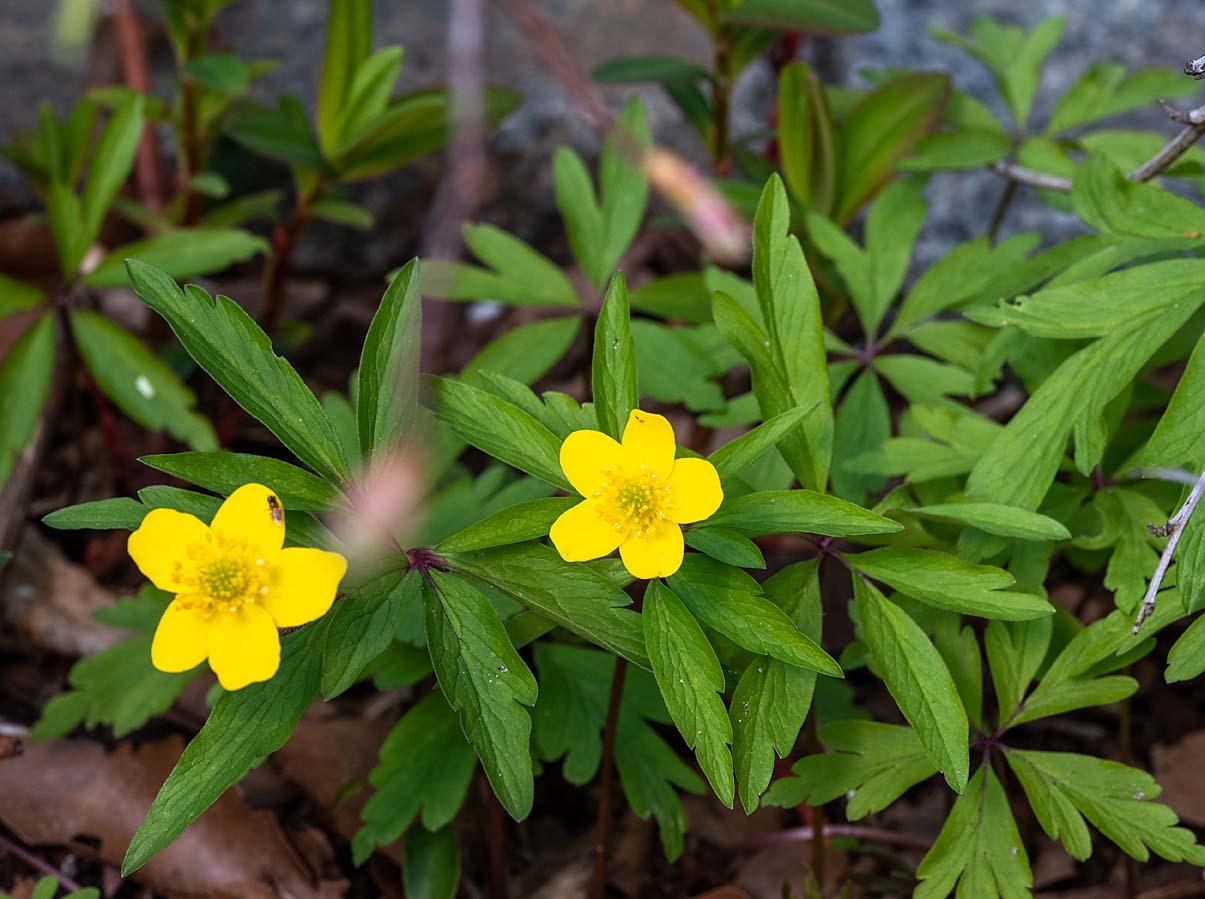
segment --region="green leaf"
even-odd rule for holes
[[[916,143],[914,154],[901,160],[899,170],[910,172],[926,172],[976,169],[1005,158],[1013,149],[1013,143],[1009,136],[996,128],[972,128],[964,130],[940,132],[926,136]]]
[[[879,17],[871,0],[739,0],[722,13],[721,21],[786,30],[792,29],[834,35],[870,32],[879,26]]]
[[[1015,581],[1009,573],[997,568],[968,563],[950,554],[900,547],[884,547],[866,552],[845,556],[848,565],[862,574],[886,584],[905,595],[945,610],[1003,620],[1026,620],[1052,614],[1054,609],[1043,597],[1008,591]]]
[[[84,227],[82,210],[79,198],[69,186],[54,180],[49,187],[46,200],[47,214],[52,234],[58,253],[60,271],[65,281],[73,281],[78,273],[80,265],[89,245]]]
[[[438,406],[438,414],[462,439],[499,460],[558,487],[570,489],[559,464],[560,440],[541,423],[517,406],[481,389],[454,379],[435,377],[429,381]]]
[[[1154,431],[1134,462],[1138,466],[1171,468],[1185,465],[1194,470],[1205,468],[1205,334],[1197,342],[1175,389]],[[1190,593],[1181,579],[1177,584],[1183,592]]]
[[[1137,691],[1138,683],[1133,678],[1121,676],[1095,678],[1071,678],[1054,683],[1042,682],[1022,703],[1013,717],[1005,723],[1009,726],[1015,726],[1082,708],[1115,703],[1127,699]]]
[[[754,659],[748,664],[733,693],[730,710],[734,736],[733,745],[734,768],[743,806],[748,814],[755,810],[773,774],[775,756],[785,759],[792,751],[811,704],[817,677],[816,673],[767,656]],[[817,645],[820,638],[822,610],[818,569],[813,561],[789,566],[765,582],[764,587],[768,599],[784,611],[795,626]]]
[[[462,230],[465,242],[475,257],[488,267],[483,268],[439,260],[424,261],[423,290],[425,295],[446,300],[487,300],[517,306],[550,305],[580,306],[580,300],[572,284],[557,265],[523,241],[493,226],[485,224],[466,224]]]
[[[693,528],[686,531],[684,538],[686,545],[696,549],[716,560],[736,567],[764,569],[767,565],[761,551],[755,543],[738,533],[724,528]]]
[[[594,79],[602,82],[621,83],[656,82],[661,83],[694,82],[709,80],[711,76],[706,68],[677,57],[651,55],[618,57],[606,61],[595,67],[592,74]]]
[[[524,384],[530,385],[540,380],[563,358],[575,341],[580,330],[582,319],[577,316],[568,316],[519,326],[501,333],[477,353],[464,368],[461,375],[461,379],[483,387],[481,373],[486,371],[512,378]]]
[[[854,577],[854,588],[862,634],[875,667],[904,716],[914,728],[927,755],[955,792],[961,793],[967,784],[969,762],[968,749],[968,720],[957,690],[946,664],[923,631],[910,616],[862,578]]]
[[[246,483],[259,483],[271,487],[286,508],[299,511],[329,511],[335,503],[339,493],[329,483],[304,470],[278,459],[248,454],[220,451],[216,452],[189,452],[144,456],[138,460],[154,469],[226,497]]]
[[[137,529],[148,510],[142,503],[128,497],[118,497],[84,503],[60,509],[46,515],[42,520],[46,526],[62,530],[95,529],[99,530],[120,529],[133,530]]]
[[[1196,89],[1196,85],[1171,69],[1159,68],[1143,69],[1127,75],[1124,66],[1114,63],[1099,62],[1091,66],[1070,89],[1059,98],[1045,132],[1052,135],[1149,105],[1157,99],[1191,95]]]
[[[388,566],[384,572],[349,590],[326,617],[327,623],[323,647],[321,690],[324,699],[329,700],[349,689],[361,676],[370,663],[386,650],[398,632],[408,607],[419,599],[421,577],[417,572]]]
[[[538,684],[516,651],[487,598],[473,584],[455,575],[435,570],[429,572],[424,587],[428,646],[438,681],[450,705],[459,713],[461,726],[480,759],[496,795],[511,816],[520,821],[531,811],[534,787],[529,741],[531,730],[530,714],[522,707],[535,704]]]
[[[658,581],[651,581],[647,588],[642,616],[645,641],[654,675],[671,716],[687,745],[696,752],[696,756],[717,797],[730,808],[734,798],[733,764],[729,746],[732,741],[731,724],[720,695],[725,689],[723,671],[712,647],[699,624],[678,598]]]
[[[358,378],[358,420],[361,452],[370,457],[388,451],[404,439],[410,438],[417,412],[421,335],[420,262],[416,259],[408,263],[393,279],[372,321],[362,349]]]
[[[832,413],[823,332],[818,295],[797,238],[790,234],[790,208],[782,181],[776,175],[771,178],[762,195],[755,218],[753,272],[759,307],[768,330],[769,352],[765,351],[765,339],[754,338],[757,350],[734,340],[734,328],[721,323],[722,318],[733,321],[731,313],[717,311],[716,322],[725,336],[748,360],[754,376],[754,391],[766,420],[795,407],[815,407],[796,434],[788,435],[781,444],[782,454],[802,484],[812,489],[822,490],[827,482],[832,446]]]
[[[899,160],[908,155],[922,138],[934,129],[940,121],[950,95],[949,79],[945,74],[911,73],[891,80],[863,98],[848,114],[840,131],[837,157],[839,161],[837,198],[834,219],[840,226],[848,223],[860,208],[889,181]]]
[[[703,324],[711,321],[710,297],[702,272],[688,272],[673,274],[651,280],[630,291],[629,297],[631,308],[668,321],[678,320],[691,324]]]
[[[227,94],[241,94],[249,88],[252,77],[250,67],[237,56],[229,53],[199,55],[187,61],[181,68],[183,73],[204,87],[217,92]]]
[[[336,155],[345,145],[352,144],[373,131],[385,113],[392,93],[397,83],[401,68],[403,52],[401,47],[393,46],[380,49],[359,63],[356,69],[347,95],[339,110],[337,120],[334,126],[338,148],[334,152],[328,151],[329,155]]]
[[[788,808],[804,803],[815,806],[823,805],[842,797],[847,797],[846,816],[851,822],[883,810],[909,789],[937,772],[912,728],[869,721],[848,720],[822,725],[818,734],[820,741],[834,752],[813,754],[800,759],[792,767],[793,776],[776,780],[765,797],[765,804]]]
[[[115,737],[119,739],[140,728],[151,718],[168,710],[182,691],[197,674],[198,670],[175,674],[163,673],[152,666],[150,652],[152,633],[170,597],[149,587],[144,587],[138,601],[147,608],[119,621],[107,617],[105,623],[138,629],[141,633],[82,659],[73,666],[68,676],[70,690],[55,697],[47,704],[38,723],[30,731],[31,740],[42,740],[65,736],[81,724],[90,729],[102,724],[111,727]]]
[[[258,154],[313,172],[325,171],[327,163],[305,110],[295,97],[286,95],[278,98],[276,107],[251,106],[225,125],[225,133],[238,143]],[[362,0],[349,0],[356,3]]]
[[[45,300],[45,295],[43,291],[33,286],[4,275],[0,273],[0,318],[5,316],[32,308]]]
[[[173,278],[181,279],[222,271],[237,263],[244,262],[269,251],[269,244],[263,238],[240,229],[205,227],[170,230],[137,242],[121,246],[111,251],[97,267],[82,279],[85,284],[95,287],[125,287],[129,282],[126,264],[128,260],[136,260],[161,270]]]
[[[18,456],[24,449],[35,433],[53,374],[56,356],[54,318],[47,314],[28,326],[0,362],[0,486],[6,481]]]
[[[1129,855],[1141,861],[1147,861],[1151,851],[1172,862],[1187,861],[1198,866],[1205,865],[1205,848],[1198,845],[1192,831],[1176,826],[1179,820],[1170,807],[1152,801],[1162,792],[1157,783],[1146,773],[1117,762],[1074,753],[1008,750],[1004,754],[1022,786],[1038,820],[1050,838],[1060,839],[1070,855],[1083,862],[1091,853],[1091,843],[1084,817]]]
[[[681,404],[692,410],[715,410],[725,407],[724,393],[715,379],[726,374],[726,367],[717,364],[713,350],[696,338],[700,330],[670,327],[644,319],[631,321],[631,335],[634,348],[638,382],[642,394],[664,404]]]
[[[448,552],[455,553],[469,552],[533,540],[547,535],[553,523],[562,514],[580,502],[577,497],[547,497],[509,506],[484,518],[438,543],[434,550],[440,553]]]
[[[1077,214],[1091,227],[1101,233],[1123,237],[1156,238],[1186,238],[1197,242],[1205,224],[1205,214],[1196,204],[1160,189],[1152,184],[1133,181],[1126,177],[1113,162],[1100,153],[1092,153],[1084,164],[1077,169],[1073,181],[1072,200]]]
[[[337,0],[329,5],[321,76],[318,91],[317,125],[323,149],[332,154],[339,144],[339,125],[356,72],[371,52],[372,38],[372,10],[370,0]]]
[[[1002,725],[1011,718],[1041,667],[1050,645],[1054,617],[1048,616],[1023,622],[990,621],[984,633],[984,645],[996,693],[999,714],[998,723]]]
[[[402,870],[403,885],[408,899],[454,899],[459,890],[461,869],[460,847],[455,830],[450,826],[446,826],[433,833],[422,827],[411,828],[407,834],[406,842],[405,863]]]
[[[696,618],[737,644],[760,655],[766,655],[796,666],[836,677],[843,676],[840,666],[810,637],[800,631],[784,611],[764,596],[756,580],[742,571],[703,555],[687,554],[678,572],[665,582]]]
[[[701,526],[727,528],[751,537],[785,533],[812,533],[833,536],[852,536],[895,533],[903,529],[899,523],[870,512],[852,503],[809,490],[799,489],[761,492],[726,498],[720,509]]]
[[[189,286],[187,296],[168,275],[133,259],[128,264],[131,282],[141,299],[165,318],[190,355],[235,401],[276,435],[301,461],[328,480],[341,481],[348,476],[348,464],[338,436],[313,394],[286,360],[273,353],[269,338],[238,304],[225,297],[212,298],[198,287]]]
[[[989,764],[983,764],[978,770],[954,805],[936,841],[917,869],[918,886],[913,894],[914,899],[943,899],[956,891],[960,896],[1008,899],[1031,899],[1032,876],[1027,857],[1004,790]]]
[[[365,207],[356,203],[328,196],[317,201],[309,207],[310,214],[315,218],[325,221],[354,228],[358,230],[371,231],[376,223],[373,214]]]
[[[995,535],[1025,540],[1059,541],[1070,539],[1071,534],[1063,524],[1053,518],[1023,509],[992,503],[954,503],[910,508],[907,512],[926,518],[960,523]]]
[[[794,197],[807,207],[823,214],[830,213],[835,189],[836,168],[834,126],[823,88],[815,72],[802,62],[791,62],[781,70],[778,87],[778,127],[779,153],[784,175]]]
[[[376,791],[366,802],[361,813],[363,826],[353,839],[353,856],[357,865],[366,860],[375,846],[385,846],[397,840],[421,811],[422,826],[429,830],[439,830],[451,822],[463,803],[476,768],[476,756],[464,737],[456,714],[437,689],[407,711],[392,729],[380,747],[380,762],[369,775],[369,781]]]
[[[595,329],[591,381],[592,394],[601,430],[617,439],[621,437],[631,412],[639,407],[635,348],[632,341],[629,305],[625,280],[622,274],[616,274],[612,279],[605,296]]]
[[[771,418],[712,453],[708,458],[722,478],[730,478],[740,474],[781,441],[817,406],[818,402],[808,406],[797,406]]]
[[[222,695],[199,734],[190,742],[161,789],[132,840],[121,868],[127,877],[172,842],[230,787],[239,781],[250,768],[283,745],[318,692],[322,628],[311,624],[283,638],[280,667],[273,679]]]
[[[1166,683],[1173,683],[1193,679],[1205,671],[1205,617],[1198,617],[1180,636],[1173,645],[1168,654],[1168,665],[1165,675]]]
[[[164,362],[152,354],[140,340],[100,314],[85,310],[74,310],[69,317],[76,345],[85,364],[99,387],[129,417],[150,430],[166,431],[176,438],[200,451],[211,451],[217,448],[217,438],[210,423],[194,409],[196,397]]]
[[[129,92],[117,106],[99,137],[92,152],[88,177],[81,200],[80,207],[84,247],[89,246],[96,240],[110,206],[131,170],[143,129],[145,98],[139,93]]]
[[[632,97],[621,110],[611,131],[607,134],[599,160],[599,193],[603,227],[603,243],[601,247],[600,268],[594,283],[598,287],[614,269],[638,232],[646,208],[649,188],[644,168],[644,154],[653,145],[643,101]]]
[[[588,566],[564,562],[554,550],[542,544],[525,543],[468,553],[448,553],[445,560],[452,570],[471,576],[500,591],[582,637],[625,658],[644,669],[649,667],[638,614],[625,608],[631,601],[624,591]]]
[[[867,453],[879,450],[891,436],[891,415],[887,400],[874,372],[867,370],[859,374],[845,395],[837,411],[834,430],[834,455],[837,460],[832,472],[833,491],[839,496],[854,503],[864,503],[868,491],[882,489],[886,479],[856,470],[849,462]]]

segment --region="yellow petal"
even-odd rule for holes
[[[622,437],[622,443],[625,465],[633,470],[644,466],[661,477],[669,477],[674,464],[676,445],[672,426],[666,417],[633,409],[630,415]]]
[[[270,562],[275,571],[268,593],[262,596],[261,604],[270,614],[278,627],[298,626],[317,619],[328,611],[337,593],[339,584],[347,569],[347,561],[338,553],[308,548],[287,548],[278,553]]]
[[[265,486],[257,484],[246,484],[237,489],[223,502],[212,523],[212,529],[217,536],[228,541],[238,542],[245,539],[249,549],[266,554],[279,550],[283,545],[285,530],[283,507],[275,493]]]
[[[188,572],[178,570],[177,566],[191,567],[186,553],[191,544],[205,541],[210,529],[195,516],[169,509],[153,509],[145,516],[139,528],[129,535],[127,546],[128,552],[140,571],[158,588],[176,594],[183,588],[178,576]]]
[[[561,514],[552,526],[549,536],[563,559],[570,562],[588,561],[608,555],[618,547],[626,536],[624,532],[616,530],[598,514],[598,500],[585,500]]]
[[[279,635],[271,615],[257,604],[244,604],[237,612],[218,611],[212,616],[209,634],[209,655],[210,665],[223,688],[229,691],[237,690],[248,685],[270,679],[278,670],[281,652]]]
[[[625,567],[637,579],[648,579],[671,576],[681,567],[684,551],[684,541],[681,529],[677,524],[665,523],[659,527],[640,536],[633,535],[620,546],[620,554]]]
[[[184,596],[173,600],[162,615],[154,634],[151,649],[151,657],[154,667],[163,672],[176,673],[190,670],[203,662],[208,653],[208,622],[196,609],[190,606],[190,597]]]
[[[568,435],[560,448],[560,465],[571,486],[587,499],[604,485],[603,468],[619,465],[621,458],[621,447],[613,438],[601,432],[592,430],[579,430]]]
[[[671,506],[668,511],[669,519],[680,524],[702,521],[716,512],[723,500],[723,493],[718,473],[714,466],[705,459],[691,458],[676,459],[669,481]]]

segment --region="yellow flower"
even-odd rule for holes
[[[186,672],[207,658],[221,685],[229,691],[272,678],[281,660],[278,628],[298,626],[317,619],[330,608],[348,563],[337,553],[307,548],[282,548],[285,534],[283,507],[271,489],[255,483],[238,488],[219,508],[210,527],[194,516],[169,509],[153,509],[129,538],[128,551],[139,569],[158,588],[176,595],[158,624],[150,651],[155,668],[167,672]]]
[[[581,430],[571,433],[560,447],[560,463],[566,478],[585,499],[559,517],[550,530],[551,541],[566,561],[587,561],[605,556],[618,548],[625,567],[635,578],[648,579],[672,575],[680,568],[685,546],[679,525],[704,520],[716,511],[724,498],[718,474],[711,462],[696,458],[675,458],[676,443],[670,421],[659,415],[633,410],[630,415],[620,443],[599,431]]]

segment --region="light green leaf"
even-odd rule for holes
[[[582,319],[576,315],[522,325],[503,332],[478,352],[463,369],[461,379],[484,387],[480,373],[485,371],[506,376],[529,385],[541,379],[558,363],[573,344],[580,330]]]
[[[927,755],[956,793],[966,788],[969,765],[967,716],[950,673],[941,657],[921,628],[898,606],[886,599],[877,589],[861,578],[854,577],[854,589],[860,617],[862,634],[875,667],[904,716],[914,728]]]
[[[0,318],[14,313],[32,308],[44,300],[45,296],[43,291],[33,286],[4,275],[0,273]]]
[[[1166,683],[1173,683],[1193,679],[1205,671],[1205,615],[1196,619],[1175,642],[1168,653],[1168,664],[1165,675]]]
[[[91,163],[80,206],[83,235],[82,244],[86,247],[95,241],[111,204],[131,171],[143,129],[145,102],[143,95],[130,91],[118,104],[96,142],[91,155]]]
[[[524,542],[546,536],[555,520],[579,502],[577,497],[547,497],[509,506],[484,518],[438,543],[435,549],[439,552],[461,553]]]
[[[572,284],[557,265],[523,241],[493,226],[484,224],[466,224],[462,230],[466,244],[486,268],[439,260],[424,260],[423,291],[425,295],[446,300],[482,300],[499,302],[514,306],[553,305],[580,306],[580,301]]]
[[[595,329],[591,379],[592,394],[601,430],[618,440],[626,427],[630,412],[639,407],[636,358],[631,332],[630,313],[625,279],[622,274],[616,274],[612,279],[605,296]]]
[[[720,509],[701,526],[731,529],[750,537],[784,533],[812,533],[833,536],[852,536],[895,533],[903,529],[899,523],[866,510],[852,503],[809,490],[763,491],[726,498]]]
[[[27,327],[0,362],[0,486],[7,480],[17,457],[34,435],[50,385],[55,365],[55,329],[53,316],[46,314]]]
[[[767,566],[760,549],[755,543],[737,532],[722,528],[691,528],[684,533],[685,544],[698,550],[716,560],[740,568],[750,568],[763,569]]]
[[[362,349],[358,378],[358,423],[361,452],[368,458],[393,449],[402,440],[411,438],[417,409],[421,336],[420,262],[416,259],[408,263],[393,279],[372,321]]]
[[[721,8],[727,7],[721,17],[723,21],[781,29],[793,29],[832,35],[859,33],[875,30],[879,24],[879,17],[871,0],[740,0],[734,3],[725,3]]]
[[[385,651],[397,634],[409,606],[416,605],[420,594],[421,576],[415,571],[389,565],[385,570],[363,583],[350,587],[326,617],[321,684],[323,698],[329,700],[349,689],[361,676],[370,663]]]
[[[1040,669],[1050,644],[1054,617],[1047,616],[1023,622],[990,621],[984,633],[985,649],[996,693],[999,714],[998,723],[1002,725],[1010,719]]]
[[[1133,678],[1121,676],[1111,676],[1096,678],[1073,678],[1053,683],[1043,682],[1024,700],[1013,717],[1005,723],[1009,726],[1015,726],[1082,708],[1115,703],[1127,699],[1137,691],[1138,683]]]
[[[999,536],[1027,540],[1059,541],[1070,539],[1071,535],[1064,525],[1053,518],[1023,509],[992,503],[951,503],[911,508],[907,512],[926,518],[960,523]]]
[[[370,0],[335,0],[329,5],[321,76],[319,83],[317,107],[317,127],[323,149],[332,154],[338,147],[340,140],[338,126],[357,70],[371,52],[372,38],[372,12]]]
[[[957,892],[958,896],[1009,899],[1031,899],[1032,876],[1027,856],[1003,788],[989,764],[983,764],[976,772],[963,794],[957,799],[936,841],[917,869],[919,884],[913,894],[914,899],[941,899]]]
[[[819,403],[808,406],[798,406],[773,417],[713,452],[708,458],[722,478],[734,477],[742,472],[775,446],[813,410]]]
[[[223,271],[231,266],[268,252],[270,246],[263,238],[240,229],[205,227],[170,230],[137,242],[121,246],[109,252],[101,263],[82,279],[85,284],[95,287],[123,287],[130,283],[125,263],[132,259],[161,270],[173,278],[181,279]]]
[[[869,721],[847,720],[823,725],[819,730],[820,742],[835,752],[810,754],[792,765],[793,776],[776,780],[765,797],[765,804],[789,808],[805,803],[815,806],[822,805],[842,797],[847,797],[846,816],[852,821],[883,810],[909,789],[937,772],[912,728]]]
[[[855,380],[844,396],[837,410],[834,432],[834,456],[837,461],[832,470],[833,491],[839,496],[854,503],[864,503],[868,491],[882,489],[886,479],[859,471],[849,463],[865,454],[880,450],[891,435],[891,415],[887,400],[874,372],[866,369]]]

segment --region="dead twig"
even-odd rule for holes
[[[1170,565],[1176,549],[1190,519],[1205,493],[1205,471],[1197,480],[1183,505],[1163,526],[1149,526],[1150,532],[1156,536],[1169,538],[1151,580],[1132,629],[1133,633],[1137,634],[1145,620],[1152,614],[1155,608],[1157,595]]]
[[[72,892],[81,890],[81,885],[55,867],[15,842],[0,834],[0,851],[9,854],[23,862],[41,874],[56,877],[62,887]]]

